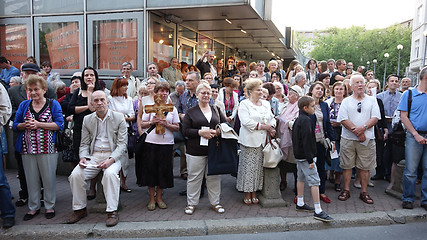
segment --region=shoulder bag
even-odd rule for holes
[[[279,140],[281,139],[272,138],[269,133],[267,133],[266,142],[266,143],[262,151],[264,156],[263,159],[263,167],[268,168],[276,168],[278,164],[282,159],[283,157],[283,153],[281,149],[280,148],[280,144]]]

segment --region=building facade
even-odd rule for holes
[[[412,31],[411,50],[409,70],[408,74],[412,77],[413,81],[418,81],[418,73],[427,63],[426,57],[427,45],[427,10],[426,6],[427,4],[427,0],[417,0],[415,6],[415,12],[412,27]]]

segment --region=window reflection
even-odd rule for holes
[[[211,40],[211,39],[199,34],[198,48],[197,51],[198,59],[200,59],[206,51],[212,51],[213,49],[213,40]]]
[[[94,21],[93,26],[93,60],[94,58],[93,66],[98,69],[109,70],[120,70],[122,62],[130,62],[135,70],[137,69],[137,19],[119,19],[117,20],[104,20]]]
[[[161,24],[157,22],[153,22],[153,61],[157,63],[159,67],[159,72],[162,72],[163,69],[168,67],[170,59],[174,56],[174,29]]]
[[[40,62],[50,61],[53,69],[79,69],[79,33],[78,22],[60,22],[58,23],[40,23],[39,28],[39,34]]]
[[[5,57],[12,62],[13,65],[19,69],[21,65],[26,62],[27,54],[27,28],[25,24],[9,24],[5,25],[0,25],[0,55]]]

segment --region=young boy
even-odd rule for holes
[[[301,211],[312,212],[314,209],[314,219],[326,222],[334,221],[334,220],[321,209],[320,203],[319,190],[320,180],[315,163],[316,159],[316,142],[314,128],[309,114],[315,114],[315,101],[312,97],[304,96],[298,101],[298,106],[300,110],[299,115],[293,126],[292,138],[294,155],[297,160],[297,203],[296,210]],[[310,187],[314,204],[314,208],[311,207],[304,203],[303,192],[304,194],[304,182],[307,181]]]

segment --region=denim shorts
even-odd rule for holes
[[[313,186],[319,186],[320,184],[320,179],[317,170],[316,164],[314,164],[314,168],[313,169],[309,169],[309,165],[310,165],[307,160],[305,160],[297,159],[297,181],[303,182],[307,181],[307,183],[310,187]]]

